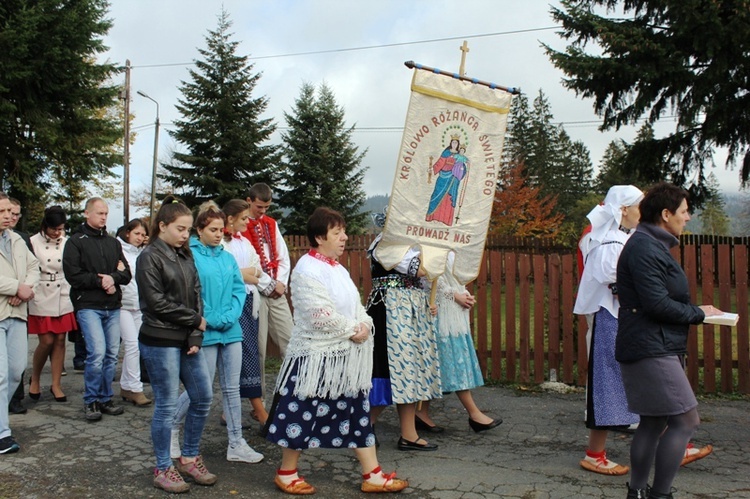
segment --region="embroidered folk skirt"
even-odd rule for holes
[[[253,303],[253,295],[248,293],[239,321],[242,332],[242,360],[240,376],[240,398],[258,398],[262,396],[261,368],[258,342],[259,320],[252,315]]]
[[[297,379],[298,363],[294,363],[290,368],[292,372],[288,380],[275,396],[267,424],[264,430],[267,440],[282,447],[297,450],[316,448],[351,448],[370,447],[375,445],[375,438],[370,421],[370,405],[367,394],[363,391],[354,397],[343,396],[335,398],[312,397],[308,398],[293,395]]]
[[[379,373],[389,373],[390,401],[396,404],[406,404],[443,397],[440,379],[440,363],[433,319],[429,312],[426,293],[420,289],[393,288],[388,290],[380,304],[371,306],[368,311],[375,324],[375,347],[373,351],[373,391],[370,398],[372,405],[387,405],[387,393],[383,394],[381,390],[385,380],[378,378]],[[382,307],[379,311],[374,307]]]
[[[628,410],[628,402],[623,383],[620,365],[615,359],[615,343],[617,334],[618,322],[607,309],[601,307],[594,317],[589,355],[586,424],[587,428],[604,430],[614,426],[625,426],[639,422],[639,416]]]

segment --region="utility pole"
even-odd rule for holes
[[[127,225],[129,218],[129,207],[130,163],[129,151],[130,139],[130,74],[131,66],[128,58],[125,65],[125,77],[124,102],[124,133],[123,164],[124,170],[123,179],[124,183],[123,192],[123,205],[124,221],[123,226]]]
[[[156,106],[155,133],[154,143],[153,160],[152,173],[151,190],[150,205],[149,220],[152,221],[154,216],[155,206],[156,200],[155,196],[157,176],[158,158],[158,148],[160,124],[159,117],[159,103],[147,94],[139,90],[136,92],[143,97],[153,102]]]

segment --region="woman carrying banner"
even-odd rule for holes
[[[585,458],[580,461],[580,466],[588,471],[608,475],[624,475],[630,469],[607,459],[605,447],[608,431],[614,426],[626,426],[639,422],[638,415],[628,411],[619,365],[614,358],[614,347],[617,334],[617,319],[619,307],[616,283],[617,262],[624,245],[637,225],[640,217],[638,205],[643,197],[643,192],[630,184],[610,187],[603,204],[595,207],[587,216],[591,223],[583,272],[573,313],[581,315],[594,315],[590,341],[587,341],[588,353],[588,373],[586,407],[586,425],[589,430],[588,446]]]
[[[344,250],[347,238],[344,219],[339,212],[326,208],[317,208],[308,220],[307,232],[311,250],[299,259],[292,274],[291,286],[294,309],[294,328],[276,384],[276,394],[266,430],[268,440],[282,446],[282,459],[275,478],[275,485],[284,492],[296,495],[314,494],[316,489],[297,474],[297,465],[303,450],[311,448],[352,448],[361,465],[364,479],[359,489],[364,492],[397,492],[407,487],[409,482],[395,478],[395,473],[383,473],[377,459],[375,440],[370,421],[368,394],[371,386],[372,339],[372,322],[361,303],[357,289],[348,272],[338,261]]]
[[[396,403],[400,426],[399,451],[433,451],[439,447],[419,437],[415,424],[416,403],[442,397],[439,357],[435,335],[434,319],[429,310],[429,297],[423,289],[420,253],[414,249],[409,249],[399,264],[391,270],[386,271],[377,259],[377,250],[381,239],[379,235],[370,247],[372,283],[372,290],[368,299],[367,312],[373,319],[375,327],[372,390],[370,394],[372,421],[375,425],[380,414],[386,406]],[[375,216],[375,223],[381,226],[385,221],[385,214]]]

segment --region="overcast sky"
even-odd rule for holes
[[[368,195],[387,194],[391,189],[409,97],[412,72],[402,64],[409,60],[457,73],[461,58],[460,44],[466,39],[470,50],[466,59],[466,75],[501,85],[519,87],[532,101],[541,88],[548,98],[556,121],[562,123],[573,139],[585,142],[596,169],[608,143],[618,137],[631,141],[636,129],[599,133],[591,100],[580,99],[560,84],[564,75],[553,66],[543,51],[542,42],[561,50],[565,47],[549,14],[550,1],[473,0],[223,0],[112,0],[109,17],[115,22],[104,42],[110,48],[104,57],[122,66],[128,58],[133,68],[131,74],[133,126],[138,135],[131,151],[131,192],[150,186],[156,105],[135,93],[140,89],[159,102],[162,127],[158,154],[163,161],[178,146],[164,129],[173,129],[172,122],[180,118],[175,106],[180,95],[180,82],[189,79],[188,68],[200,55],[197,48],[205,48],[207,31],[216,29],[222,5],[230,15],[235,40],[239,42],[238,54],[250,56],[255,72],[263,73],[253,97],[266,96],[270,100],[266,116],[274,119],[279,128],[286,126],[282,113],[290,111],[304,81],[314,84],[324,82],[332,89],[339,104],[344,107],[348,124],[359,128],[352,137],[359,149],[368,151],[362,164],[368,167],[364,187]],[[715,171],[725,191],[738,192],[738,171],[725,171],[722,160]],[[673,121],[656,126],[657,135],[673,129]],[[120,209],[112,205],[113,217],[122,217]]]

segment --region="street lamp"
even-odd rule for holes
[[[158,158],[159,122],[159,103],[144,92],[138,90],[137,93],[143,97],[150,100],[156,104],[155,134],[154,143],[152,175],[151,187],[150,208],[150,221],[152,223],[155,209],[155,197],[156,181]]]

